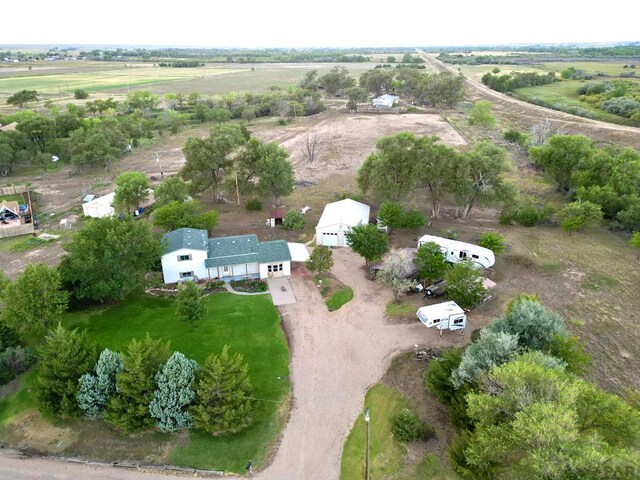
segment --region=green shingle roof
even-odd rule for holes
[[[208,235],[206,230],[193,229],[189,228],[182,228],[166,233],[162,238],[165,245],[164,254],[169,253],[181,249],[208,250]]]
[[[227,237],[213,238],[209,240],[208,258],[205,262],[206,268],[229,265],[233,265],[249,263],[263,263],[292,260],[290,254],[287,243],[281,240],[263,242],[259,242],[255,234]]]

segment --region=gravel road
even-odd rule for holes
[[[385,304],[393,298],[391,292],[364,278],[363,259],[347,248],[334,250],[334,265],[332,272],[342,281],[354,289],[354,299],[335,312],[328,312],[312,278],[292,278],[291,282],[298,303],[280,308],[292,349],[291,374],[294,402],[289,420],[283,432],[279,447],[271,465],[262,472],[252,474],[252,478],[263,480],[337,480],[339,476],[342,446],[355,420],[363,411],[364,395],[368,387],[377,382],[383,375],[395,354],[413,348],[415,344],[434,346],[461,344],[468,340],[469,328],[465,337],[451,333],[439,338],[437,332],[428,330],[417,321],[410,323],[392,323],[384,317]],[[123,480],[136,479],[154,480],[167,477],[152,473],[148,474],[105,468],[99,469],[81,465],[71,465],[43,459],[18,460],[0,455],[0,478],[17,478],[31,480],[51,479],[60,480],[83,478]],[[371,405],[371,416],[375,415],[375,405]]]

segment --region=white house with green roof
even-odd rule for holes
[[[164,283],[174,283],[188,279],[216,279],[227,281],[254,278],[266,279],[270,277],[291,276],[291,254],[287,242],[280,240],[260,242],[255,234],[225,237],[209,238],[206,230],[182,228],[163,235],[164,249],[162,260]]]

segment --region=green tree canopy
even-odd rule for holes
[[[489,128],[493,128],[496,124],[496,120],[492,113],[492,105],[489,101],[483,100],[475,102],[470,112],[468,122],[471,125],[477,125]]]
[[[572,175],[578,164],[594,154],[592,142],[589,138],[581,135],[552,135],[543,146],[533,147],[529,148],[529,154],[535,163],[553,176],[560,190],[565,192],[570,189]]]
[[[515,187],[505,181],[504,174],[512,168],[506,156],[506,150],[487,141],[483,140],[474,144],[471,150],[465,153],[456,173],[456,197],[463,206],[462,218],[467,219],[473,206],[479,203],[486,203],[496,201],[506,201],[512,199],[515,194]]]
[[[128,211],[132,208],[139,208],[140,204],[146,200],[149,194],[149,189],[148,178],[144,173],[138,172],[123,172],[115,180],[116,187],[115,191],[114,204],[118,209]]]
[[[182,321],[188,324],[193,328],[207,316],[207,307],[204,302],[205,298],[201,289],[194,281],[188,281],[178,286],[178,292],[176,296],[176,316]]]
[[[383,233],[378,231],[376,226],[372,224],[358,225],[352,228],[349,232],[345,233],[345,238],[349,245],[355,252],[364,257],[366,266],[372,261],[379,260],[388,251],[388,245],[387,236]]]
[[[461,158],[456,150],[441,143],[439,138],[435,136],[425,136],[419,140],[419,161],[417,170],[418,180],[418,185],[427,188],[432,204],[432,218],[439,218],[441,202],[446,195],[454,190],[456,182],[456,172],[458,171]]]
[[[259,175],[258,186],[263,193],[273,196],[277,205],[280,205],[280,199],[291,194],[293,191],[295,179],[293,167],[291,163],[288,159],[289,153],[275,142],[268,142],[263,147],[262,157],[259,164]]]
[[[347,68],[340,66],[335,66],[330,71],[330,72],[320,77],[319,80],[326,92],[332,95],[336,94],[355,85],[355,80],[350,76]]]
[[[251,423],[256,405],[256,401],[252,398],[253,388],[248,373],[248,365],[244,363],[242,354],[229,354],[229,347],[225,345],[220,355],[211,354],[196,375],[196,400],[189,410],[195,422],[197,428],[213,435],[237,432]]]
[[[477,304],[484,296],[486,291],[483,285],[483,278],[478,268],[469,260],[465,260],[455,264],[448,271],[445,276],[447,283],[447,294],[449,298],[463,308],[471,308]]]
[[[217,225],[217,211],[212,210],[202,213],[197,213],[202,210],[202,206],[200,202],[195,200],[184,202],[172,201],[159,208],[155,209],[152,214],[153,223],[167,231],[171,231],[180,228],[189,228],[204,229],[210,232]]]
[[[149,406],[153,398],[156,386],[154,376],[169,357],[169,343],[164,344],[159,340],[153,340],[148,333],[143,340],[133,339],[127,347],[127,352],[122,355],[124,370],[116,375],[117,394],[113,396],[107,405],[104,418],[110,424],[126,432],[133,432],[147,429],[155,426],[155,420],[149,415]]]
[[[76,401],[79,385],[78,379],[85,373],[92,369],[97,359],[97,353],[95,347],[89,342],[86,331],[80,332],[76,329],[69,331],[59,325],[48,336],[44,345],[39,349],[40,365],[38,372],[38,389],[37,394],[41,410],[47,414],[78,416],[81,412]]]
[[[28,102],[33,102],[38,101],[38,92],[33,90],[22,90],[8,97],[6,102],[7,104],[16,106],[20,108],[24,108]]]
[[[123,299],[143,285],[145,273],[158,262],[161,256],[161,244],[152,236],[150,223],[137,221],[130,217],[121,220],[110,217],[89,220],[74,236],[72,242],[66,243],[64,247],[68,254],[62,259],[60,270],[63,283],[75,301],[94,302],[104,302]]]
[[[210,131],[209,136],[203,139],[195,137],[188,138],[183,149],[187,161],[181,172],[181,176],[191,184],[191,188],[194,193],[200,193],[210,188],[212,189],[215,197],[217,198],[219,190],[232,163],[231,155],[241,146],[245,144],[249,138],[249,134],[244,126],[234,123],[222,123],[214,126]]]
[[[602,220],[603,213],[601,208],[599,205],[585,201],[578,201],[567,204],[558,214],[563,229],[570,232],[580,230],[586,227],[595,225]]]
[[[418,272],[418,278],[432,282],[443,278],[448,268],[445,256],[439,245],[434,242],[428,242],[420,246],[414,260],[414,264]]]
[[[479,236],[477,244],[482,247],[487,248],[493,251],[496,256],[503,253],[506,247],[504,243],[504,237],[496,232],[486,231]]]
[[[306,263],[307,268],[311,271],[321,275],[330,270],[333,266],[333,255],[331,250],[328,246],[318,245],[314,249]]]
[[[154,190],[155,208],[161,207],[173,201],[176,201],[182,203],[188,198],[188,186],[178,175],[174,175],[167,178],[159,185]]]
[[[370,155],[358,171],[357,180],[358,185],[363,193],[371,192],[378,200],[397,202],[405,198],[415,189],[418,168],[419,152],[419,141],[415,134],[408,132],[402,132],[394,136],[383,137],[378,140],[376,146],[376,152]]]
[[[61,277],[58,268],[40,263],[36,264],[28,264],[14,283],[8,283],[1,294],[4,305],[2,316],[4,322],[26,340],[40,337],[53,326],[60,315],[66,310],[68,301],[68,293],[62,289]]]

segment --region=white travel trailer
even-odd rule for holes
[[[463,335],[467,319],[464,310],[453,301],[449,301],[443,303],[421,307],[417,312],[417,316],[424,325],[428,327],[436,327],[439,331],[440,336],[442,336],[442,331],[448,329],[458,331]]]
[[[482,268],[489,268],[495,264],[495,256],[492,250],[476,245],[449,239],[428,235],[423,235],[418,241],[418,248],[426,243],[431,242],[438,244],[445,256],[445,260],[450,263],[456,263],[465,260],[469,260]]]

